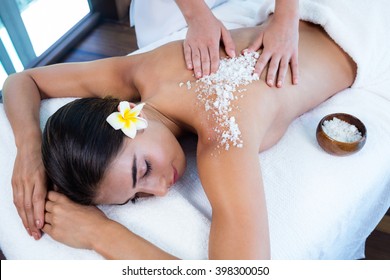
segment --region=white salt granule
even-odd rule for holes
[[[330,137],[338,141],[343,142],[354,142],[360,140],[362,137],[361,133],[357,128],[357,127],[346,122],[335,117],[331,120],[325,120],[322,126],[324,132]]]
[[[206,112],[211,110],[212,116],[217,124],[213,131],[219,134],[219,143],[227,150],[232,146],[243,148],[243,142],[241,138],[241,133],[234,116],[229,115],[233,110],[231,102],[245,95],[241,94],[247,89],[236,89],[240,86],[249,84],[256,80],[259,80],[259,76],[253,74],[254,69],[259,54],[256,52],[249,52],[234,58],[226,58],[221,60],[219,68],[217,72],[201,78],[194,83],[196,87],[197,97],[203,104]],[[191,83],[187,80],[187,89],[191,89]]]

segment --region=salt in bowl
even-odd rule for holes
[[[344,156],[352,154],[360,150],[365,144],[367,136],[367,131],[365,125],[357,118],[351,115],[343,113],[336,113],[330,114],[322,118],[317,127],[316,133],[316,137],[319,144],[324,150],[330,154],[340,156]],[[330,136],[324,131],[323,126],[325,121],[331,121],[335,117],[347,123],[356,127],[361,134],[361,139],[351,142],[343,142],[335,139]]]

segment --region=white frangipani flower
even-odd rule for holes
[[[148,125],[146,119],[139,117],[139,115],[145,103],[138,104],[134,108],[130,109],[130,103],[126,101],[121,101],[119,105],[119,112],[115,112],[109,115],[106,120],[115,130],[121,129],[124,134],[130,138],[134,139],[138,130],[145,129]]]

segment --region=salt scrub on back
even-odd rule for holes
[[[331,120],[325,120],[322,126],[324,132],[330,137],[338,141],[342,142],[346,142],[348,143],[357,141],[361,139],[362,137],[361,133],[357,128],[357,127],[346,122],[335,117]]]
[[[240,130],[233,114],[233,107],[231,102],[243,96],[242,92],[246,91],[246,89],[238,89],[239,86],[247,85],[254,81],[259,79],[258,75],[253,74],[255,65],[259,56],[258,52],[249,52],[234,58],[225,58],[220,61],[220,65],[218,71],[202,78],[191,84],[188,80],[186,83],[187,89],[191,89],[195,85],[197,97],[204,106],[206,112],[211,111],[212,118],[214,118],[216,125],[213,129],[218,135],[220,145],[227,150],[232,146],[240,148],[243,147],[243,143]],[[184,85],[181,82],[179,86]],[[240,109],[236,107],[235,109]]]

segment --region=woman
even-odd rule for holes
[[[38,121],[40,99],[65,96],[90,97],[103,97],[112,96],[121,100],[140,101],[146,103],[142,115],[150,125],[133,139],[126,138],[117,155],[110,162],[98,187],[98,193],[92,203],[123,203],[140,195],[163,195],[180,176],[184,169],[181,150],[175,138],[187,132],[198,134],[197,159],[200,179],[212,207],[212,220],[209,242],[209,258],[238,259],[269,258],[270,254],[266,205],[258,157],[258,153],[272,146],[278,141],[292,121],[297,117],[353,83],[356,72],[356,66],[349,56],[330,39],[320,27],[301,21],[299,46],[300,54],[300,85],[285,84],[282,88],[271,88],[266,85],[263,74],[260,79],[239,87],[240,97],[232,101],[230,108],[240,132],[238,144],[227,147],[221,143],[221,135],[218,129],[219,122],[213,110],[205,110],[208,96],[201,95],[191,71],[187,70],[182,55],[182,42],[174,42],[147,53],[126,57],[108,59],[86,63],[56,65],[42,68],[28,70],[10,77],[4,87],[4,100],[6,111],[12,126],[18,151],[14,169],[13,183],[15,204],[26,228],[38,240],[40,227],[55,239],[71,246],[92,249],[107,258],[139,259],[144,258],[174,258],[116,223],[108,219],[95,207],[78,205],[57,192],[48,192],[48,202],[44,205],[41,198],[46,194],[40,150],[41,138]],[[238,49],[243,49],[265,27],[257,27],[233,30],[232,36]],[[31,182],[18,181],[18,174],[28,173],[25,169],[32,173],[36,179]],[[147,160],[153,169],[144,181],[148,166]],[[151,143],[156,152],[147,149],[146,142]],[[166,155],[165,160],[156,156],[162,154]],[[47,212],[43,221],[43,206]],[[124,186],[117,181],[127,180]],[[287,80],[291,81],[291,74],[287,73]],[[136,163],[139,169],[132,168]],[[20,118],[20,111],[25,118]]]

